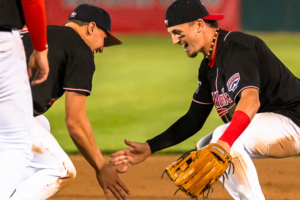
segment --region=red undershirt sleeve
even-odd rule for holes
[[[230,146],[230,148],[233,144],[244,131],[247,128],[251,121],[249,117],[245,112],[238,110],[234,113],[232,120],[230,124],[219,140],[221,140],[228,143]]]
[[[33,46],[36,51],[42,51],[48,48],[47,39],[46,15],[44,0],[21,0],[23,10],[26,23],[27,26],[29,31],[29,34],[31,38]]]

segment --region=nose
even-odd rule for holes
[[[180,41],[178,37],[174,35],[172,35],[172,40],[174,45],[178,44]]]

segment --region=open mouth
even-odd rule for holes
[[[102,53],[103,51],[103,49],[99,48],[95,50],[94,53],[98,53],[98,52]]]
[[[186,51],[188,47],[188,44],[185,44],[184,47],[185,52]]]

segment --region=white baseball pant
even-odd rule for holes
[[[9,32],[0,31],[0,200],[8,200],[14,191],[17,184],[21,179],[26,168],[29,164],[32,158],[30,135],[30,128],[32,121],[32,116],[33,112],[31,92],[27,73],[26,60],[23,44],[21,40],[19,32],[14,30]]]
[[[271,113],[261,113],[255,115],[255,117],[247,128],[235,142],[232,147],[230,153],[232,157],[235,168],[234,174],[230,173],[229,175],[229,179],[225,181],[225,187],[232,197],[236,200],[263,200],[265,199],[260,186],[256,169],[251,159],[271,158],[283,158],[292,156],[300,153],[300,128],[290,119],[279,114]],[[214,131],[211,143],[215,143],[223,134],[229,125],[231,123],[229,123],[220,126]],[[198,145],[200,145],[199,141]]]
[[[34,156],[29,166],[26,170],[24,174],[23,179],[19,183],[14,194],[10,200],[43,200],[47,199],[52,196],[64,187],[68,183],[75,178],[76,174],[75,168],[68,155],[64,152],[50,132],[50,126],[48,120],[43,115],[33,118],[33,125],[31,135],[31,139],[33,144],[32,151]]]

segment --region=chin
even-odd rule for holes
[[[191,58],[195,58],[198,54],[198,52],[193,52],[191,53],[187,53],[187,56]]]

